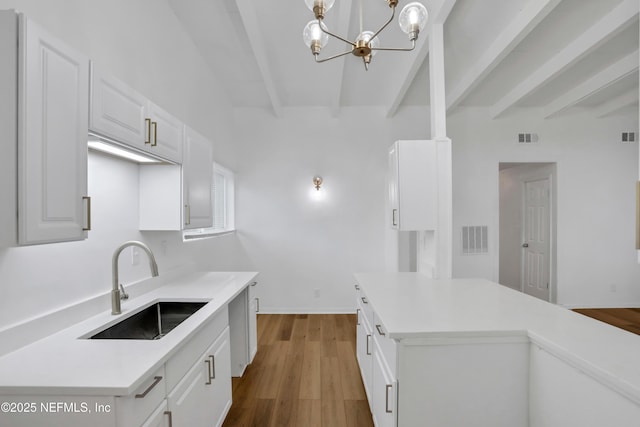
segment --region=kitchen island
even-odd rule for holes
[[[356,273],[359,323],[357,355],[376,426],[476,426],[485,427],[620,426],[638,425],[640,418],[640,337],[486,280],[476,279],[432,280],[418,273]]]
[[[249,346],[256,329],[249,327],[251,317],[255,320],[255,312],[249,311],[249,293],[257,272],[193,272],[176,278],[161,286],[123,303],[122,314],[115,316],[106,311],[0,357],[0,426],[68,426],[72,425],[119,426],[161,425],[169,421],[176,425],[221,425],[231,403],[231,349],[235,347],[230,341],[241,339]],[[124,339],[89,339],[95,334],[155,303],[162,301],[204,303],[202,307],[160,339],[152,340]],[[243,318],[248,321],[238,326],[230,324],[230,318]],[[235,356],[246,357],[246,364],[253,355],[251,349],[245,346],[245,354]],[[212,415],[199,416],[203,409]]]

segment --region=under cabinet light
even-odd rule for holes
[[[113,144],[96,139],[90,139],[88,142],[88,148],[92,150],[98,151],[129,160],[138,163],[163,163],[162,160],[129,150],[126,149],[118,145]]]

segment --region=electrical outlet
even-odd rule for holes
[[[314,289],[314,298],[319,298],[320,296],[320,289]]]

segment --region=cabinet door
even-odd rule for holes
[[[257,350],[257,319],[258,305],[257,299],[255,295],[255,287],[258,282],[252,282],[249,288],[249,313],[248,311],[249,323],[248,321],[249,329],[248,333],[249,335],[249,363],[251,363],[256,354]]]
[[[91,131],[139,149],[144,149],[145,145],[151,145],[151,122],[147,114],[147,99],[119,80],[106,73],[93,62],[91,68],[91,107],[89,127]]]
[[[228,326],[214,343],[202,356],[168,395],[168,403],[174,425],[179,426],[202,427],[221,426],[231,405],[231,378],[229,332]]]
[[[90,228],[89,209],[89,200],[87,196],[87,158],[89,59],[69,48],[49,35],[32,21],[21,15],[20,20],[19,53],[19,101],[18,154],[19,244],[33,244],[86,239],[86,231]]]
[[[360,369],[364,387],[369,402],[371,402],[372,397],[371,393],[372,387],[372,367],[373,355],[372,357],[373,343],[372,332],[367,320],[363,315],[362,309],[358,308],[357,314],[358,318],[357,325],[357,340],[356,353],[357,359]]]
[[[231,406],[232,401],[231,367],[230,352],[229,329],[228,326],[210,349],[206,355],[211,360],[212,372],[211,386],[214,404],[209,409],[214,415],[214,426],[221,426]]]
[[[392,145],[389,151],[388,161],[389,173],[388,180],[389,202],[389,220],[390,226],[394,229],[398,229],[399,225],[399,220],[398,184],[398,142]]]
[[[168,408],[166,400],[161,403],[161,404],[140,427],[172,427],[172,413],[168,411]]]
[[[151,135],[149,147],[149,151],[165,159],[173,161],[177,163],[182,163],[183,155],[183,147],[184,127],[183,123],[163,109],[153,103],[149,103],[149,114],[151,118]]]
[[[438,169],[436,142],[429,140],[402,140],[394,143],[389,152],[389,188],[390,220],[392,228],[406,231],[435,230],[436,224],[437,202],[437,167]]]
[[[383,355],[379,348],[376,345],[373,351],[372,384],[372,399],[371,403],[372,415],[374,423],[377,427],[395,427],[397,418],[396,410],[397,406],[397,383],[390,373]]]
[[[185,147],[183,165],[184,188],[183,192],[184,202],[184,229],[209,227],[213,226],[212,198],[213,152],[212,143],[204,137],[191,129],[186,128],[185,135]]]

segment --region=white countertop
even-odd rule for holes
[[[636,401],[640,401],[640,336],[631,333],[483,279],[448,279],[434,280],[418,273],[358,273],[355,277],[389,337],[400,341],[408,339],[428,339],[466,337],[483,337],[525,334],[532,342],[582,370],[600,379]]]
[[[64,330],[0,357],[0,394],[12,394],[119,396],[131,394],[145,379],[155,371],[211,318],[253,281],[257,272],[197,272],[188,274],[143,295],[123,302],[121,315],[110,315],[110,309]],[[149,305],[155,301],[211,301],[161,339],[153,341],[141,340],[92,340],[82,338],[104,329],[126,317],[140,307]]]

